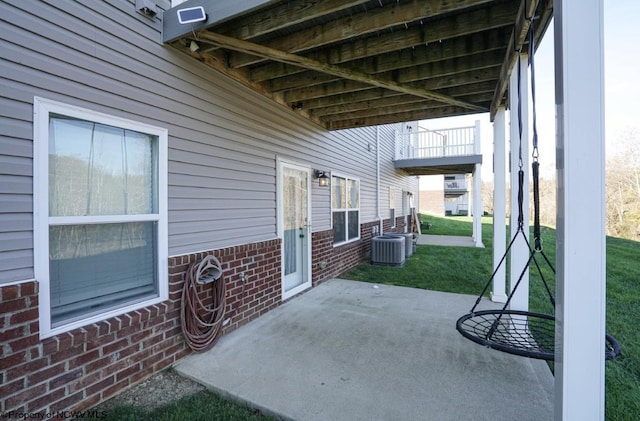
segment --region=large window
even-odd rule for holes
[[[334,245],[336,245],[360,239],[359,209],[360,205],[359,200],[359,180],[336,176],[332,176],[332,225],[334,232]]]
[[[35,231],[36,277],[41,283],[41,335],[48,336],[127,311],[167,299],[167,253],[166,166],[167,130],[78,108],[47,100],[36,98],[34,102],[35,117],[34,122]]]

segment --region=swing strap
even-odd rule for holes
[[[518,227],[505,252],[471,309],[471,314],[475,311],[481,300],[491,284],[500,268],[505,261],[517,237],[522,236],[529,250],[529,258],[511,291],[504,306],[503,311],[507,309],[514,294],[532,263],[534,264],[544,285],[551,303],[555,308],[555,299],[536,259],[536,254],[540,254],[555,275],[555,270],[552,264],[543,251],[542,246],[540,222],[539,168],[538,155],[538,144],[536,122],[535,88],[534,83],[534,70],[531,71],[533,105],[533,150],[532,176],[533,181],[534,223],[534,248],[529,244],[529,240],[524,230],[524,184],[525,180],[523,168],[522,150],[523,138],[521,85],[522,79],[520,62],[518,62],[517,71],[518,104],[517,108],[518,116],[519,142],[519,163],[517,196],[518,206]],[[535,51],[534,42],[534,21],[531,17],[529,32],[529,63],[533,68],[534,64],[533,56]],[[497,324],[492,326],[491,333],[496,328]],[[497,323],[501,322],[498,317]]]
[[[524,222],[523,202],[524,194],[524,177],[522,157],[522,125],[520,85],[521,81],[520,62],[518,62],[518,119],[520,139],[518,185],[518,228],[491,277],[478,297],[470,312],[457,320],[456,329],[465,337],[477,343],[512,354],[548,360],[555,359],[555,316],[528,311],[508,310],[511,300],[532,263],[537,270],[553,307],[555,307],[555,300],[536,257],[542,256],[555,276],[555,270],[542,248],[540,221],[539,169],[538,156],[538,139],[536,123],[534,47],[534,17],[531,17],[529,31],[529,62],[531,69],[531,82],[533,109],[533,143],[532,164],[534,219],[534,248],[530,245],[523,228]],[[529,258],[501,310],[475,310],[508,255],[514,242],[519,235],[523,237],[530,251]],[[622,351],[619,344],[611,335],[605,335],[605,359],[615,358]]]
[[[530,18],[529,39],[529,59],[531,78],[532,109],[533,125],[533,135],[532,144],[533,148],[532,155],[534,162],[537,162],[539,154],[538,149],[537,115],[536,114],[536,100],[535,77],[535,52],[534,17]]]
[[[521,168],[518,173],[518,227],[518,231],[523,230],[524,224],[524,213],[523,209],[524,193],[524,172]]]
[[[540,223],[540,204],[539,181],[539,163],[536,161],[532,163],[533,191],[534,213],[534,247],[535,251],[542,252],[541,228]]]
[[[534,216],[534,250],[542,253],[542,246],[540,220],[540,205],[539,182],[539,164],[538,159],[539,155],[538,146],[537,118],[536,107],[535,72],[535,52],[534,17],[530,18],[529,39],[529,61],[531,76],[532,115],[533,116],[532,163],[533,194]]]

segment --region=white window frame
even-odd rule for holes
[[[34,157],[33,161],[34,175],[33,209],[34,225],[34,270],[36,279],[39,283],[39,307],[40,337],[45,338],[134,310],[162,302],[168,299],[168,185],[167,180],[168,162],[168,129],[142,123],[39,97],[34,97]],[[150,215],[110,215],[90,217],[94,223],[111,223],[140,221],[144,222],[153,221],[157,223],[157,281],[158,297],[128,304],[58,326],[53,327],[51,321],[49,259],[49,227],[53,224],[72,224],[81,220],[86,223],[88,217],[49,217],[49,123],[51,113],[158,136],[158,212]]]
[[[330,199],[331,207],[331,227],[333,230],[333,213],[336,211],[345,211],[345,229],[346,237],[348,237],[349,219],[349,211],[358,210],[358,233],[357,237],[343,241],[333,243],[334,248],[335,247],[354,242],[359,241],[361,237],[360,232],[361,210],[361,182],[359,178],[332,172],[331,177],[331,195]],[[334,178],[340,178],[345,179],[347,186],[349,181],[358,181],[358,202],[359,206],[356,208],[333,208],[333,192]],[[348,205],[348,197],[346,202]],[[345,191],[345,196],[348,194]]]

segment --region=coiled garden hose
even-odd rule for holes
[[[207,256],[203,261],[193,263],[187,271],[185,279],[181,301],[181,324],[182,332],[189,347],[196,352],[203,352],[214,346],[220,336],[225,313],[226,299],[226,289],[220,263],[214,256]],[[201,298],[198,290],[204,290],[208,285],[210,289],[211,305],[206,305]],[[205,287],[199,288],[199,284]]]

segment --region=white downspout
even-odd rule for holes
[[[383,221],[381,213],[381,188],[380,184],[381,180],[380,173],[380,130],[379,126],[376,126],[376,200],[377,216],[379,224],[378,234],[382,234],[383,230]]]
[[[493,206],[493,268],[496,272],[493,281],[493,285],[491,295],[491,300],[495,302],[505,303],[507,299],[506,290],[506,265],[499,265],[506,251],[506,177],[507,173],[506,160],[506,112],[504,106],[497,109],[493,125],[494,143],[494,183]]]

